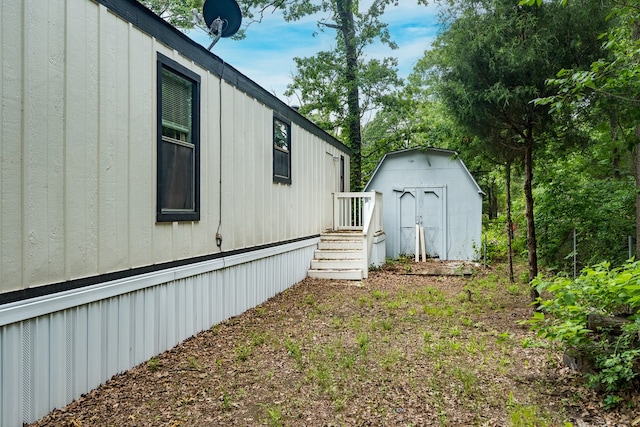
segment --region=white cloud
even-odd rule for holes
[[[281,13],[267,13],[261,23],[252,23],[246,33],[246,38],[242,40],[221,39],[211,50],[226,62],[287,103],[288,101],[283,94],[295,71],[294,57],[309,57],[322,50],[330,50],[335,44],[335,34],[330,30],[319,32],[317,22],[319,15],[306,17],[298,21],[285,22]],[[400,76],[404,78],[408,75],[415,63],[431,45],[437,34],[437,10],[435,6],[424,7],[413,0],[409,0],[388,8],[383,17],[384,21],[388,24],[392,39],[398,44],[399,49],[393,50],[380,44],[372,45],[368,52],[371,58],[398,57]],[[193,30],[188,35],[207,48],[210,43],[210,37],[202,30]],[[291,100],[291,104],[296,104],[297,100]]]

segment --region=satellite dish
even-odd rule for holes
[[[203,15],[205,23],[210,33],[215,36],[214,40],[208,50],[210,50],[220,37],[230,37],[234,35],[240,27],[242,19],[241,11],[238,3],[234,0],[206,0],[203,7]]]

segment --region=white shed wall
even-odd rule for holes
[[[443,188],[442,194],[446,195],[444,210],[445,217],[443,222],[446,235],[446,250],[441,259],[452,260],[466,260],[477,259],[481,242],[482,224],[482,194],[479,188],[460,159],[451,157],[456,153],[440,150],[427,150],[426,152],[414,149],[399,152],[389,153],[380,164],[366,187],[365,191],[379,191],[383,193],[384,201],[383,219],[386,238],[386,256],[395,257],[399,256],[399,239],[398,198],[403,194],[402,189],[419,188]]]
[[[89,0],[26,0],[18,2],[0,2],[0,85],[2,105],[0,119],[0,293],[182,259],[311,236],[331,226],[331,192],[336,191],[337,164],[326,160],[345,153],[292,122],[292,185],[272,183],[272,109],[263,104],[111,12],[106,7]],[[156,223],[156,64],[158,51],[201,76],[201,220],[196,222]],[[222,250],[214,243],[219,224],[223,239]]]

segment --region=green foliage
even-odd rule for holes
[[[178,28],[185,29],[189,29],[194,27],[192,9],[202,10],[204,0],[137,0],[170,24]]]
[[[486,241],[486,249],[487,261],[490,263],[504,262],[507,258],[507,251],[506,220],[503,216],[493,220],[485,220],[483,225],[484,231],[484,238]],[[514,234],[514,238],[512,242],[512,248],[513,252],[516,256],[526,250],[526,236],[522,235],[518,228]]]
[[[560,276],[550,280],[546,280],[539,276],[532,282],[541,294],[545,292],[549,294],[549,298],[541,298],[537,301],[540,308],[529,322],[540,335],[559,341],[567,349],[586,358],[594,366],[595,372],[586,376],[591,386],[613,392],[628,386],[638,375],[633,366],[640,361],[639,335],[640,327],[640,261],[630,261],[620,268],[611,268],[608,262],[585,268],[575,280]],[[587,327],[587,315],[592,313],[608,316],[625,313],[631,322],[622,327],[622,331],[606,330],[590,331]]]
[[[550,151],[540,167],[535,191],[537,228],[539,243],[538,248],[540,259],[548,268],[567,272],[572,271],[573,256],[573,229],[577,229],[577,258],[580,266],[591,265],[607,260],[619,266],[629,257],[627,236],[635,234],[635,186],[630,157],[626,150],[603,136],[598,143],[594,142],[583,149],[568,153],[560,158],[554,157],[554,150]]]
[[[148,369],[152,371],[156,371],[160,368],[161,364],[158,358],[156,357],[152,357],[147,363]]]

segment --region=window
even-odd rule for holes
[[[280,118],[274,117],[273,122],[273,181],[287,184],[291,184],[291,129],[290,122]]]
[[[175,221],[198,221],[200,216],[199,171],[199,133],[199,120],[200,80],[199,76],[172,60],[158,53],[157,80],[157,94],[158,104],[157,108],[158,124],[157,157],[157,209],[156,218],[158,222]]]
[[[344,193],[345,189],[345,159],[343,155],[341,155],[340,158],[340,182],[339,191]]]

